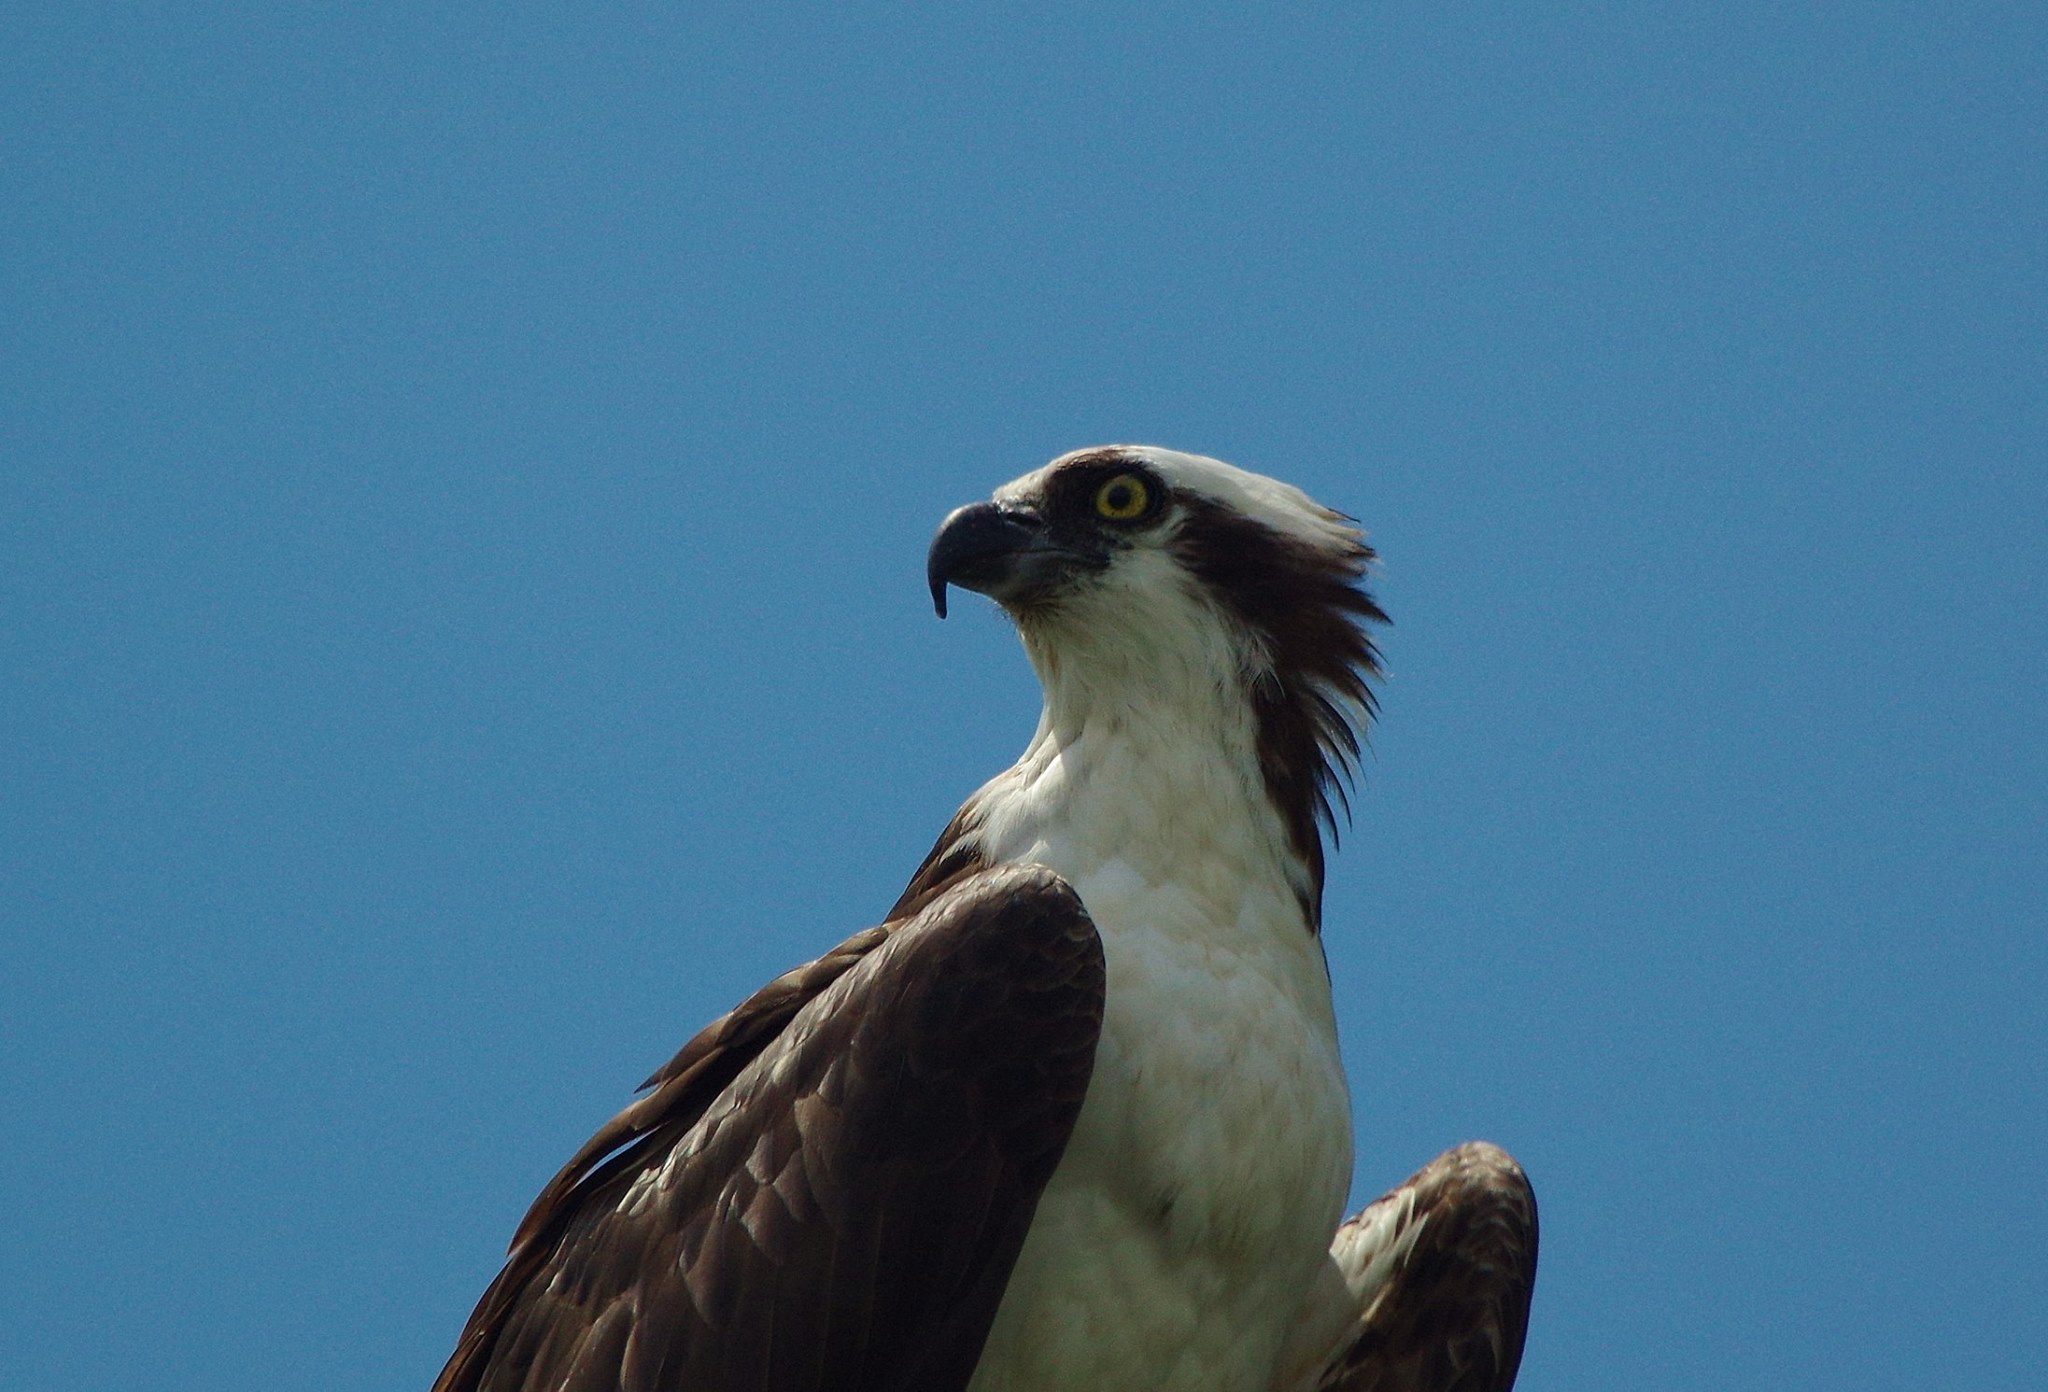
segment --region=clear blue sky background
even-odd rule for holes
[[[764,979],[876,918],[958,800],[1023,746],[1038,696],[1012,636],[982,601],[933,622],[920,570],[942,514],[1065,448],[1116,439],[1165,442],[1282,475],[1363,518],[1383,552],[1391,678],[1330,902],[1328,943],[1356,1097],[1361,1199],[1463,1137],[1508,1144],[1539,1185],[1546,1241],[1524,1388],[2039,1388],[2048,1225],[2048,620],[2048,10],[1953,1],[1828,7],[1740,4],[909,7],[197,6],[18,6],[0,50],[0,872],[0,1385],[15,1388],[423,1388],[541,1181],[692,1030]]]

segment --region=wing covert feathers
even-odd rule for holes
[[[1538,1226],[1534,1193],[1517,1162],[1497,1146],[1475,1141],[1446,1152],[1340,1227],[1332,1252],[1358,1304],[1359,1317],[1322,1376],[1318,1392],[1503,1392],[1512,1387],[1521,1359],[1537,1262]]]
[[[434,1392],[958,1392],[969,1379],[1042,1190],[1063,1152],[1091,1076],[1103,1005],[1103,953],[1092,923],[1065,882],[1036,866],[969,872],[908,916],[867,931],[768,986],[697,1036],[648,1083],[653,1090],[601,1129],[544,1191],[522,1224],[506,1267],[480,1302]]]

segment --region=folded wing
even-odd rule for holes
[[[601,1130],[542,1193],[517,1234],[506,1267],[478,1304],[434,1392],[847,1392],[880,1388],[956,1392],[968,1382],[1043,1188],[1063,1152],[1091,1075],[1103,1004],[1103,957],[1094,928],[1071,889],[1040,867],[967,872],[907,916],[856,936],[825,957],[779,979],[702,1033],[648,1084],[653,1090]]]
[[[1534,1282],[1539,1238],[1534,1193],[1517,1163],[1497,1146],[1475,1141],[1449,1150],[1341,1226],[1331,1251],[1358,1313],[1318,1383],[1320,1392],[1504,1392],[1512,1386],[1520,1363]]]

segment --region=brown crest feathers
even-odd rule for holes
[[[1171,545],[1178,559],[1261,643],[1267,662],[1252,684],[1262,776],[1296,850],[1309,867],[1312,882],[1311,923],[1319,923],[1324,867],[1323,829],[1336,836],[1336,810],[1348,807],[1344,788],[1359,759],[1364,724],[1377,710],[1369,682],[1380,674],[1380,659],[1367,629],[1389,620],[1362,584],[1375,553],[1359,539],[1334,547],[1295,537],[1199,496],[1182,499],[1189,516]]]

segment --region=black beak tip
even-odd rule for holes
[[[927,578],[935,613],[942,620],[947,617],[947,588],[954,579],[961,555],[961,535],[963,531],[962,519],[973,515],[976,510],[974,504],[955,510],[944,519],[933,538],[927,555]]]
[[[943,619],[947,613],[947,586],[955,585],[999,598],[1012,587],[1021,559],[1031,554],[1038,543],[1043,526],[1035,513],[1021,509],[1007,509],[992,502],[980,502],[957,509],[944,520],[933,539],[927,560],[927,578],[936,614]]]

